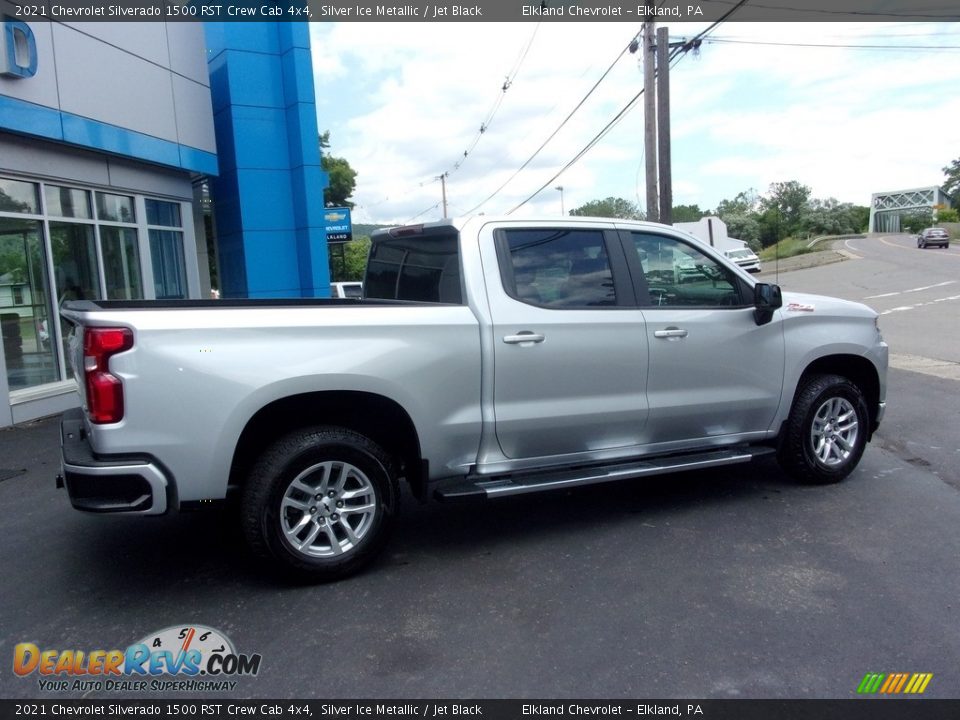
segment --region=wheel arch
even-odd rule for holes
[[[233,452],[229,480],[230,489],[235,490],[242,486],[253,463],[275,441],[296,430],[319,425],[335,426],[351,430],[367,437],[382,447],[396,461],[401,475],[407,480],[415,497],[424,499],[427,474],[422,458],[420,442],[416,428],[408,413],[394,400],[378,394],[359,391],[320,391],[294,395],[272,401],[254,414],[249,420],[240,434]]]
[[[806,383],[811,376],[829,374],[838,375],[846,378],[860,389],[864,396],[870,416],[868,439],[869,440],[878,423],[877,415],[879,406],[881,389],[879,373],[874,364],[865,357],[847,354],[836,354],[821,357],[814,360],[803,370],[795,391],[791,406]]]

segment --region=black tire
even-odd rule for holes
[[[301,581],[325,582],[343,578],[358,571],[374,559],[386,542],[399,508],[399,488],[393,463],[387,454],[373,441],[353,431],[334,427],[317,427],[294,432],[273,444],[260,457],[250,472],[241,497],[241,522],[248,545],[256,556],[268,561],[285,574]]]
[[[796,396],[787,421],[784,426],[778,449],[778,461],[785,471],[799,481],[811,484],[826,484],[840,482],[856,467],[864,451],[869,430],[869,414],[862,390],[847,379],[836,375],[815,375],[806,379]]]

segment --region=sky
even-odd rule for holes
[[[332,155],[345,158],[357,172],[353,222],[397,224],[438,220],[442,215],[440,175],[445,174],[449,216],[511,213],[516,217],[553,217],[594,200],[619,196],[645,207],[642,99],[578,162],[563,170],[644,86],[639,54],[621,53],[641,28],[638,23],[415,23],[310,23],[319,129],[330,131]],[[698,51],[676,59],[670,74],[674,204],[695,204],[706,210],[751,188],[764,195],[772,183],[796,180],[812,188],[812,197],[869,206],[871,193],[941,184],[944,166],[960,156],[960,23],[739,23],[727,21],[712,31]],[[666,23],[672,40],[693,36],[709,23]],[[568,121],[564,120],[612,65],[612,69]]]

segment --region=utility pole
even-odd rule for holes
[[[672,224],[672,181],[671,156],[669,77],[669,28],[661,27],[656,32],[657,80],[657,127],[660,195],[659,202],[659,221],[665,224]]]
[[[565,216],[564,200],[563,193],[564,189],[562,185],[557,185],[554,189],[559,191],[560,195],[561,207],[561,216]]]
[[[446,219],[448,216],[447,204],[446,191],[445,180],[449,172],[445,172],[437,177],[441,182],[442,189],[443,219]]]
[[[659,205],[657,181],[656,113],[655,108],[656,101],[654,52],[655,48],[655,22],[649,19],[644,22],[642,43],[644,70],[644,142],[646,177],[646,219],[655,222],[659,220]]]

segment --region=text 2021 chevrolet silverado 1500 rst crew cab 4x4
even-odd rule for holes
[[[669,227],[626,221],[579,218],[526,221],[482,217],[381,231],[373,235],[363,300],[75,302],[65,304],[61,314],[74,325],[69,347],[84,405],[63,421],[63,474],[74,507],[89,511],[158,514],[238,495],[244,532],[253,552],[301,575],[329,580],[358,569],[381,548],[398,510],[399,480],[406,480],[417,499],[485,498],[742,462],[774,452],[785,470],[804,482],[839,481],[854,469],[884,412],[887,354],[874,311],[860,304],[824,297],[782,294],[777,286],[757,282],[716,251]]]

